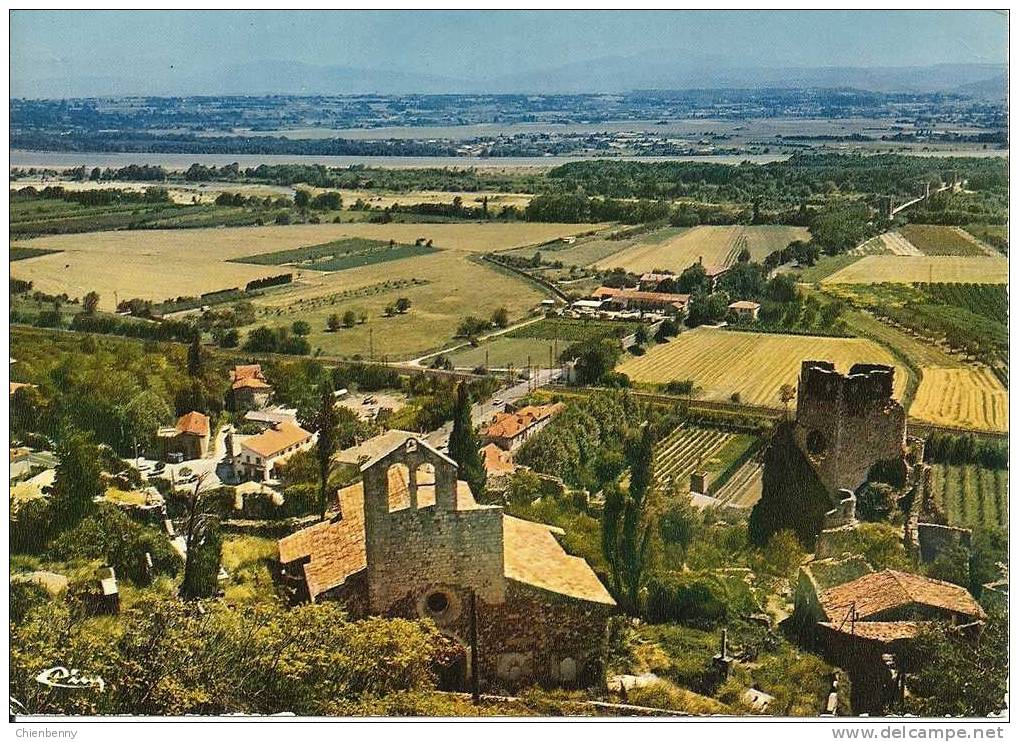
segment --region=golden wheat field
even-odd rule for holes
[[[253,279],[291,271],[315,284],[330,280],[314,271],[301,271],[282,266],[266,266],[226,262],[232,258],[319,244],[346,237],[413,243],[417,238],[432,239],[436,247],[455,252],[465,261],[471,253],[535,244],[593,229],[599,225],[536,223],[486,224],[356,224],[334,224],[167,230],[118,231],[47,236],[18,242],[18,246],[62,251],[21,261],[11,267],[14,277],[32,281],[35,288],[48,293],[80,297],[93,289],[100,294],[102,309],[113,309],[116,295],[121,300],[135,297],[157,301],[176,296],[193,296],[216,290],[241,287]],[[373,269],[374,280],[386,280],[393,271],[394,262]],[[325,276],[340,276],[345,272]]]
[[[936,424],[1003,432],[1008,429],[1008,402],[1007,391],[989,369],[968,367],[954,368],[922,367],[922,379],[910,411],[912,417]]]
[[[635,382],[664,383],[673,380],[693,380],[702,399],[727,400],[737,393],[741,403],[780,408],[779,389],[786,382],[795,386],[802,360],[818,359],[833,361],[841,371],[847,371],[852,364],[859,362],[897,365],[888,351],[870,340],[855,338],[838,338],[729,331],[721,329],[702,327],[681,334],[670,342],[654,346],[643,356],[628,359],[617,368]],[[900,398],[906,382],[905,371],[898,367],[895,379],[895,395]]]
[[[823,279],[822,283],[880,283],[885,282],[912,283],[932,281],[936,283],[1008,283],[1008,260],[1003,257],[985,257],[881,255],[868,255]]]
[[[806,228],[786,226],[737,226],[700,226],[679,232],[663,240],[653,233],[647,238],[596,263],[596,267],[604,269],[622,268],[630,272],[639,273],[660,269],[678,273],[701,259],[706,266],[722,266],[734,263],[739,252],[745,248],[749,250],[753,259],[759,260],[774,251],[785,247],[794,240],[809,240],[810,234]]]

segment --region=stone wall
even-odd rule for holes
[[[366,552],[370,611],[385,614],[393,603],[409,592],[418,592],[433,587],[474,587],[483,600],[495,603],[504,600],[505,591],[502,508],[494,506],[477,506],[459,510],[457,500],[456,465],[430,448],[411,439],[407,443],[376,462],[364,471]],[[390,512],[389,469],[395,465],[406,466],[409,474],[409,506]],[[416,473],[419,467],[427,464],[434,468],[435,503],[418,508]]]
[[[484,690],[512,692],[531,685],[578,687],[598,686],[604,681],[604,659],[608,620],[615,611],[614,607],[577,600],[509,580],[504,602],[492,603],[478,598],[476,605],[479,655],[480,684]],[[428,588],[408,593],[392,605],[387,615],[410,618],[431,618],[442,632],[463,646],[468,657],[468,674],[470,666],[470,589],[445,586],[449,596],[448,609],[437,615],[430,611],[427,600]]]
[[[803,361],[798,390],[796,438],[798,444],[808,457],[828,491],[833,493],[840,489],[856,490],[866,479],[871,467],[879,461],[902,458],[905,443],[906,415],[901,405],[892,398],[894,371],[893,367],[856,363],[846,376],[836,371],[833,364],[821,361]]]

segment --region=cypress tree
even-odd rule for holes
[[[467,481],[475,498],[479,498],[484,494],[487,475],[480,452],[480,447],[471,418],[471,403],[466,382],[459,382],[457,389],[453,418],[453,428],[449,441],[449,455],[458,465],[460,479]]]
[[[325,520],[328,503],[327,493],[329,476],[332,468],[332,457],[337,449],[339,420],[335,405],[335,399],[331,379],[328,375],[321,384],[320,397],[320,406],[315,422],[318,432],[318,438],[316,448],[316,454],[319,466],[319,493],[320,515],[321,520]]]

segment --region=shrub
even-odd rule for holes
[[[119,507],[105,503],[100,503],[93,514],[85,518],[74,528],[64,533],[54,540],[50,550],[55,557],[65,560],[91,560],[100,559],[113,566],[119,576],[135,582],[142,582],[144,577],[144,560],[146,552],[151,555],[155,572],[175,575],[180,566],[180,558],[162,533],[153,528],[142,526],[131,520]]]

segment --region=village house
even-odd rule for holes
[[[641,275],[638,284],[639,290],[647,292],[653,292],[657,291],[661,283],[667,280],[675,280],[676,276],[671,273],[663,273],[649,272]]]
[[[240,450],[233,458],[235,476],[240,480],[261,482],[273,478],[274,468],[298,451],[308,449],[313,443],[314,435],[294,423],[284,422],[271,427],[260,433],[240,441]]]
[[[592,295],[593,299],[602,302],[604,307],[618,311],[634,310],[659,312],[671,315],[686,313],[690,298],[690,294],[680,294],[652,292],[630,289],[620,289],[601,286]]]
[[[285,408],[277,406],[263,409],[256,409],[247,411],[244,416],[244,420],[264,428],[268,428],[281,423],[287,422],[297,424],[297,412],[296,408]]]
[[[444,687],[463,688],[471,675],[471,623],[476,627],[478,680],[485,689],[512,689],[537,683],[583,688],[602,681],[608,618],[617,610],[614,601],[585,560],[567,554],[557,540],[559,529],[505,515],[501,506],[477,504],[466,483],[457,479],[457,464],[422,440],[410,437],[361,467],[362,481],[337,493],[337,515],[279,540],[279,578],[295,601],[341,600],[352,616],[377,615],[432,620],[460,649],[441,675]]]
[[[816,575],[806,577],[802,569],[797,588],[794,617],[807,643],[815,648],[830,662],[846,670],[852,680],[853,708],[858,712],[880,713],[891,703],[902,698],[908,674],[916,669],[923,660],[912,653],[913,643],[925,624],[939,622],[955,626],[965,636],[978,636],[986,619],[986,613],[965,588],[946,582],[915,574],[891,570],[875,572],[860,566],[861,557],[846,560],[825,560],[828,581],[834,574],[844,578],[858,571],[864,574],[816,592],[819,585]]]
[[[248,365],[239,365],[230,371],[231,387],[231,406],[233,410],[262,409],[268,405],[272,392],[272,388],[265,378],[259,364],[252,364]]]
[[[512,451],[530,437],[544,428],[565,406],[561,403],[544,405],[533,405],[524,407],[514,412],[497,413],[488,424],[481,429],[480,434],[483,440],[493,444],[506,451]]]
[[[480,449],[485,470],[487,474],[487,486],[491,487],[496,484],[497,480],[501,480],[514,472],[516,468],[509,451],[504,450],[494,443],[488,443]]]
[[[182,461],[204,458],[207,454],[210,440],[210,421],[208,416],[196,411],[191,411],[181,416],[176,422],[175,426],[160,428],[157,432],[157,437],[160,443],[161,451],[164,460],[172,454],[179,454]]]
[[[754,322],[758,320],[759,311],[761,305],[755,302],[743,300],[733,302],[728,305],[728,309],[736,315],[737,319],[741,321]]]

